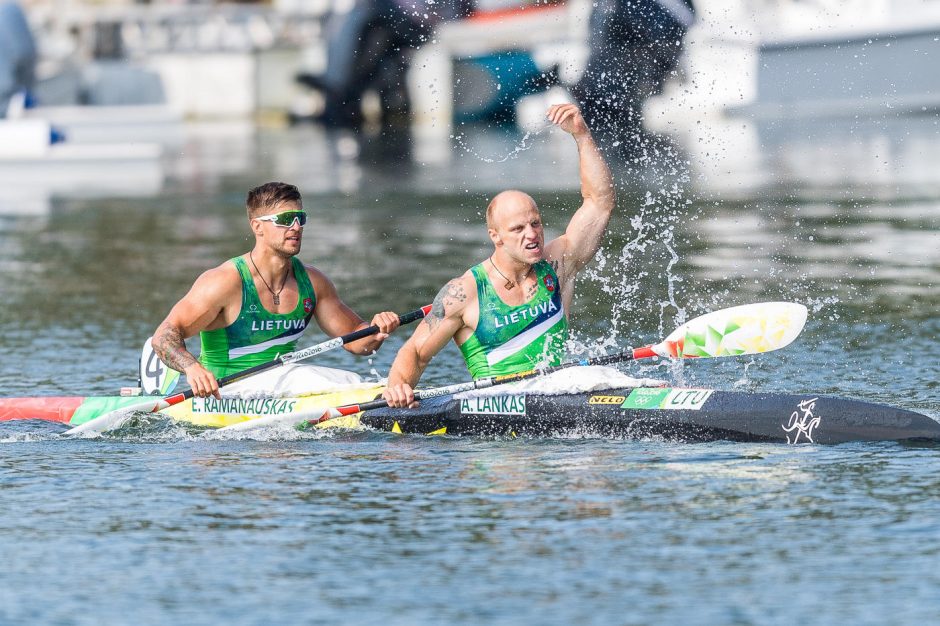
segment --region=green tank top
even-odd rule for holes
[[[568,337],[568,324],[562,306],[559,284],[556,273],[547,261],[541,261],[533,266],[538,280],[538,292],[529,302],[515,307],[505,304],[497,294],[482,264],[470,268],[476,282],[479,305],[479,320],[475,332],[459,346],[473,379],[523,372],[542,365],[557,365],[563,360],[564,345]]]
[[[308,275],[303,265],[296,257],[292,259],[293,273],[298,285],[299,296],[297,305],[293,311],[285,314],[271,313],[262,305],[248,266],[243,258],[237,257],[231,260],[240,274],[242,285],[241,307],[238,318],[228,327],[200,332],[201,348],[199,362],[218,378],[236,373],[253,366],[272,361],[278,356],[294,351],[298,340],[306,328],[313,314],[316,304],[316,296]]]

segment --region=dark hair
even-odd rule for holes
[[[296,186],[280,182],[269,182],[251,189],[248,193],[246,203],[248,217],[252,218],[258,215],[269,211],[286,202],[294,202],[302,209],[302,200],[300,192]]]

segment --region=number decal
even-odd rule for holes
[[[151,343],[152,338],[148,338],[144,344],[139,363],[139,379],[142,393],[149,395],[167,395],[176,387],[180,374],[163,363],[153,350]]]

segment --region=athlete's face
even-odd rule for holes
[[[277,205],[267,212],[252,219],[252,227],[257,237],[261,238],[274,252],[286,256],[295,256],[300,252],[304,227],[301,223],[299,218],[291,219],[289,226],[284,226],[271,219],[266,219],[278,215],[285,214],[289,217],[295,217],[288,214],[292,212],[303,212],[302,208],[298,203],[286,202]]]
[[[543,259],[544,250],[544,230],[539,210],[532,199],[527,195],[519,193],[505,198],[493,211],[491,227],[488,232],[496,247],[515,260],[531,265]]]

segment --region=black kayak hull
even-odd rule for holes
[[[763,442],[833,444],[856,441],[940,441],[940,423],[922,414],[890,406],[855,400],[809,394],[753,393],[697,389],[661,388],[626,388],[587,393],[557,395],[511,394],[465,400],[447,396],[423,401],[418,409],[382,409],[365,412],[360,419],[362,424],[378,430],[407,433],[490,436],[655,438],[684,442],[698,442],[722,440]]]

